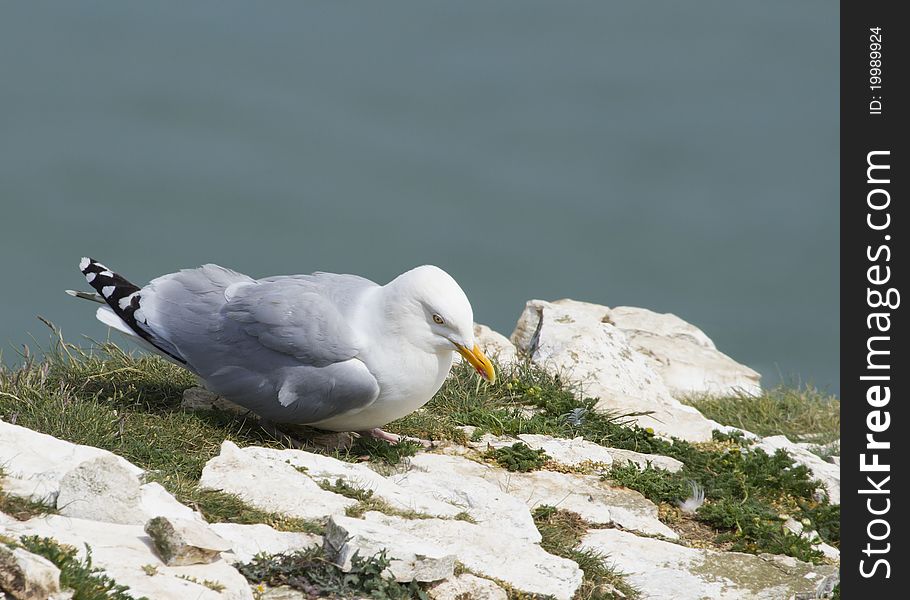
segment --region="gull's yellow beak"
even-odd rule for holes
[[[472,365],[479,375],[491,383],[494,383],[496,379],[495,369],[491,361],[484,355],[479,346],[475,345],[472,350],[468,350],[466,347],[459,344],[455,344],[457,351]]]

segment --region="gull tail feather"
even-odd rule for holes
[[[102,315],[108,311],[102,308],[96,312],[99,320],[122,331],[127,332],[124,327],[113,325],[111,317],[116,316],[128,328],[128,332],[136,335],[156,350],[182,365],[187,363],[177,352],[164,347],[171,345],[158,340],[148,327],[141,309],[141,302],[140,288],[94,259],[83,256],[80,262],[79,267],[89,285],[96,290],[97,294],[67,291],[70,295],[95,301],[106,303],[113,315]]]
[[[74,290],[66,289],[65,293],[73,297],[74,297],[91,301],[96,302],[101,304],[105,304],[105,301],[103,297],[97,293],[80,291],[81,290]]]

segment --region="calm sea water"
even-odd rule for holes
[[[92,255],[140,284],[161,273],[212,261],[258,276],[324,270],[359,273],[383,282],[411,266],[432,262],[449,270],[469,293],[478,320],[509,334],[526,299],[565,297],[672,312],[702,327],[723,351],[763,372],[766,384],[797,379],[838,391],[838,6],[828,1],[568,2],[303,2],[283,2],[5,2],[0,10],[0,240],[0,337],[6,362],[16,362],[15,348],[48,337],[36,314],[54,321],[71,340],[107,335],[88,306],[62,295],[63,288],[84,286],[76,268],[80,255]]]

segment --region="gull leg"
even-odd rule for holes
[[[365,436],[386,441],[393,445],[400,443],[403,441],[410,441],[415,442],[426,448],[432,447],[432,442],[408,436],[402,436],[386,432],[379,428],[374,428],[372,429],[356,432],[362,436]]]

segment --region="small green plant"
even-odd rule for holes
[[[249,562],[235,565],[251,584],[265,584],[271,586],[285,585],[303,592],[312,597],[360,598],[365,597],[381,600],[428,600],[426,593],[416,582],[398,583],[385,572],[391,562],[383,551],[372,557],[364,559],[357,554],[353,555],[351,569],[347,574],[327,559],[321,547],[315,547],[289,554],[258,555]]]
[[[92,565],[91,549],[86,545],[86,559],[79,559],[75,548],[61,544],[50,538],[35,536],[22,536],[19,541],[26,550],[44,557],[60,569],[60,587],[73,589],[75,600],[134,600],[133,596],[129,594],[127,586],[118,584],[100,569]],[[148,600],[146,597],[138,600]]]
[[[451,518],[454,520],[458,520],[476,524],[476,520],[466,511],[463,511],[458,513]]]
[[[371,461],[384,463],[390,465],[397,465],[404,459],[413,456],[422,448],[419,443],[409,440],[402,440],[394,445],[386,441],[368,437],[360,437],[346,454],[350,456],[367,456]],[[346,458],[345,455],[339,458]]]
[[[685,477],[662,469],[654,468],[650,465],[643,469],[633,463],[628,463],[620,466],[614,466],[609,473],[608,478],[615,483],[635,490],[641,493],[647,498],[656,503],[666,502],[673,503],[686,497],[691,488]]]
[[[743,447],[750,445],[750,442],[746,439],[745,435],[742,431],[732,430],[728,433],[717,430],[712,431],[712,440],[723,443],[729,443]]]
[[[517,472],[527,472],[539,469],[550,459],[543,449],[532,449],[526,444],[519,442],[509,446],[493,449],[487,452],[486,456],[494,460],[501,466],[510,471]]]
[[[154,576],[158,574],[158,566],[151,564],[146,564],[141,567],[144,573],[149,576]]]
[[[333,484],[328,480],[322,480],[319,484],[322,489],[353,499],[360,501],[365,501],[373,498],[373,491],[353,486],[346,482],[339,477]]]

